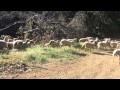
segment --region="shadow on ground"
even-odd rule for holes
[[[84,53],[72,52],[72,54],[80,56],[85,56],[88,55]]]
[[[93,54],[102,55],[111,55],[111,54],[107,52],[108,53],[100,52],[92,52]]]

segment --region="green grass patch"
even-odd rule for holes
[[[55,59],[55,60],[59,59],[66,60],[71,60],[82,56],[86,56],[84,55],[86,54],[80,53],[80,49],[77,49],[73,47],[65,47],[57,48],[47,47],[43,47],[39,45],[37,45],[31,48],[27,48],[26,51],[12,52],[11,52],[7,55],[1,54],[0,57],[1,60],[6,60],[4,61],[11,60],[15,61],[19,60],[17,61],[33,62],[39,62],[44,63],[48,61],[49,60]]]
[[[28,61],[38,61],[45,62],[50,59],[66,59],[64,60],[68,59],[66,60],[77,58],[83,55],[79,52],[81,51],[74,48],[70,47],[54,48],[50,47],[45,48],[47,47],[44,47],[37,46],[33,48],[28,48],[25,54],[25,59]]]

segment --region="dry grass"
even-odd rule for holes
[[[113,61],[113,57],[110,55],[104,54],[106,55],[92,54],[90,53],[88,56],[79,58],[71,61],[64,61],[64,60],[60,62],[61,61],[52,61],[48,63],[44,64],[36,64],[36,66],[41,67],[43,68],[37,68],[31,71],[26,72],[18,75],[17,76],[16,78],[24,78],[28,79],[32,78],[47,79],[93,79],[97,78],[108,79],[120,78],[120,65],[118,65],[118,61],[116,57],[114,63]],[[7,78],[11,76],[16,76],[14,75],[6,75],[8,76]],[[47,69],[42,69],[45,68]]]
[[[48,68],[48,70],[41,69],[39,70],[28,72],[22,74],[17,77],[17,78],[49,78],[47,79],[52,78],[54,79],[54,78],[58,79],[62,78],[63,79],[91,79],[100,78],[104,79],[113,78],[120,78],[120,66],[118,65],[118,61],[113,62],[112,57],[112,56],[105,55],[104,57],[101,55],[96,55],[92,54],[88,56],[87,56],[84,58],[82,58],[75,60],[67,62],[63,61],[65,62],[52,62],[42,66]],[[27,74],[27,77],[26,76]]]
[[[42,79],[113,79],[120,78],[120,66],[118,62],[118,58],[116,56],[113,63],[113,58],[111,54],[111,52],[108,52],[100,51],[97,50],[92,53],[90,51],[87,56],[83,57],[78,57],[73,60],[65,60],[58,58],[61,60],[49,60],[49,62],[44,64],[36,63],[33,65],[37,67],[26,72],[19,74],[7,74],[1,75],[1,78],[13,78],[24,79],[22,78],[29,79],[33,78]],[[16,53],[17,56],[21,57],[18,52],[18,56]],[[23,51],[22,53],[24,53]]]

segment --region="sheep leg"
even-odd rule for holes
[[[88,52],[89,48],[87,48],[86,44],[83,48],[84,48],[86,52],[87,50]]]
[[[12,49],[14,50],[15,49],[15,45],[13,45]]]
[[[91,49],[89,48],[86,49],[90,52],[91,52]]]
[[[87,48],[87,49],[90,53],[90,48],[88,47]]]
[[[62,47],[61,43],[60,45],[60,49]]]
[[[84,45],[82,45],[81,48],[82,50],[84,47]]]

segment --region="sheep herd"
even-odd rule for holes
[[[103,50],[109,49],[111,50],[112,48],[112,50],[120,48],[120,41],[118,40],[113,40],[110,38],[99,39],[98,37],[84,37],[86,38],[82,38],[78,39],[79,38],[67,39],[55,40],[51,40],[47,43],[43,45],[46,47],[50,46],[53,47],[59,47],[66,46],[70,46],[70,47],[76,44],[78,44],[82,47],[80,48],[84,48],[87,49],[85,48],[92,49],[105,49]],[[0,50],[9,49],[7,50],[14,49],[24,49],[31,46],[35,44],[34,40],[27,39],[21,40],[23,39],[13,38],[9,37],[11,36],[2,35],[0,38],[1,38],[0,41]]]
[[[44,44],[45,47],[51,46],[52,47],[59,47],[66,46],[70,46],[70,47],[76,44],[78,44],[82,47],[80,48],[96,49],[104,49],[104,50],[108,49],[112,50],[111,49],[113,50],[119,48],[120,48],[120,41],[118,40],[113,40],[110,38],[99,39],[98,37],[84,37],[86,38],[82,38],[78,39],[79,38],[67,39],[55,40],[51,40],[47,43]],[[34,40],[27,39],[21,40],[23,39],[13,38],[12,38],[8,36],[1,36],[2,38],[0,40],[0,50],[5,49],[6,49],[6,48],[10,50],[11,49],[23,49],[31,46],[35,44]]]
[[[109,50],[113,50],[117,48],[120,48],[120,41],[118,40],[113,40],[110,38],[99,39],[98,37],[88,37],[84,38],[80,38],[78,41],[77,38],[69,39],[54,40],[50,40],[49,42],[44,45],[45,46],[57,47],[66,46],[72,46],[76,44],[77,43],[81,45],[81,48],[95,49],[96,47],[96,49]]]
[[[47,43],[44,44],[44,47],[57,47],[68,46],[70,47],[76,44],[78,44],[82,47],[80,48],[85,48],[85,49],[87,48],[91,50],[92,49],[100,49],[107,50],[105,49],[109,50],[113,50],[113,56],[118,56],[119,58],[119,65],[120,63],[120,41],[118,40],[113,40],[110,38],[99,39],[98,37],[87,37],[83,38],[79,38],[81,39],[76,38],[70,39],[53,40],[51,40]],[[27,39],[23,39],[13,38],[9,36],[4,36],[3,34],[0,38],[0,50],[11,50],[18,49],[16,50],[26,49],[27,47],[31,47],[31,46],[35,45],[35,44],[34,40]]]
[[[23,39],[13,38],[9,37],[11,36],[1,36],[0,43],[0,50],[4,50],[8,49],[6,50],[17,49],[18,50],[27,48],[28,47],[29,47],[34,44],[34,41],[29,39],[21,40]]]
[[[120,48],[119,50],[120,46],[120,41],[118,40],[113,40],[110,38],[99,39],[98,37],[93,38],[95,37],[87,37],[85,38],[80,38],[78,41],[77,38],[71,39],[67,39],[55,40],[51,40],[47,43],[44,45],[47,46],[57,47],[66,46],[72,46],[77,43],[82,47],[80,48],[91,49],[89,50],[93,49],[97,49],[102,50],[100,49],[105,50],[113,50],[112,56],[113,55],[114,56],[118,56],[119,60],[119,65],[120,63]]]
[[[49,42],[44,45],[44,46],[48,47],[46,46],[57,47],[68,46],[72,46],[73,45],[77,42],[77,38],[73,38],[75,39],[67,39],[55,40],[50,40]]]

